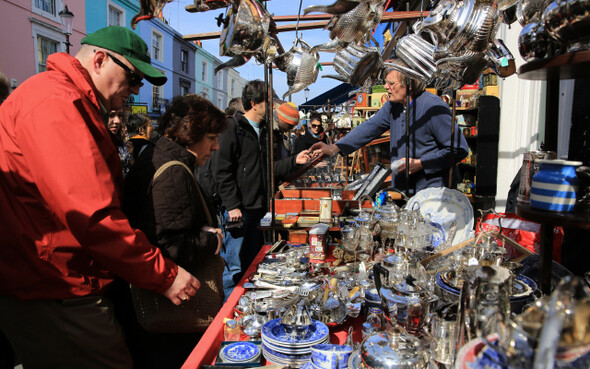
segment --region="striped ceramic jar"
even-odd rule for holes
[[[576,194],[578,187],[578,179],[575,171],[577,167],[582,165],[582,162],[577,161],[555,160],[536,160],[535,163],[540,165],[539,170],[533,177],[531,186],[530,205],[535,208],[554,211],[565,212],[569,212],[573,210],[576,202]]]

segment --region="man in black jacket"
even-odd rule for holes
[[[219,139],[220,149],[212,156],[211,169],[218,187],[218,192],[222,202],[221,223],[224,230],[224,249],[221,254],[226,262],[223,279],[225,296],[227,299],[260,249],[262,242],[262,237],[257,227],[268,208],[267,190],[266,147],[267,128],[265,124],[267,90],[264,82],[255,79],[245,86],[242,95],[242,102],[246,113],[237,112],[228,119],[228,127]],[[311,159],[307,150],[295,155],[274,162],[274,174],[276,179],[280,180],[285,178],[300,165],[308,163]]]

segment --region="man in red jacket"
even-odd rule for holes
[[[163,85],[167,78],[151,65],[147,44],[133,32],[123,27],[107,27],[87,36],[75,58],[65,53],[51,54],[47,61],[48,71],[35,75],[18,87],[0,107],[0,325],[25,368],[131,368],[132,364],[119,327],[113,319],[112,304],[103,294],[116,274],[135,285],[162,293],[177,305],[193,296],[200,285],[196,278],[164,257],[158,249],[151,245],[144,234],[131,228],[121,209],[122,171],[117,149],[107,131],[108,112],[122,108],[130,94],[138,94],[143,78],[155,85]]]

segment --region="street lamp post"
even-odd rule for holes
[[[304,93],[306,101],[307,102],[309,97],[310,91],[311,90],[307,87],[304,89]]]
[[[73,27],[73,22],[74,14],[68,10],[67,4],[64,9],[58,13],[60,17],[62,26],[62,32],[65,34],[66,40],[64,43],[66,46],[66,51],[69,55],[71,45],[69,41],[69,37],[72,33]]]

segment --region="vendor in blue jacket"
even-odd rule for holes
[[[390,130],[390,145],[392,172],[392,185],[396,188],[402,190],[406,188],[405,175],[406,165],[409,166],[410,194],[429,187],[440,187],[448,185],[451,149],[451,130],[452,116],[449,107],[440,97],[425,91],[424,84],[415,80],[410,80],[409,92],[410,96],[410,157],[406,164],[406,79],[404,75],[396,70],[390,69],[386,72],[385,85],[389,99],[375,115],[354,129],[335,144],[328,145],[319,141],[310,148],[316,154],[334,155],[339,152],[343,155],[348,155]],[[468,155],[468,144],[456,125],[454,144],[455,149],[454,160],[456,164]],[[456,168],[453,172],[457,178]]]

